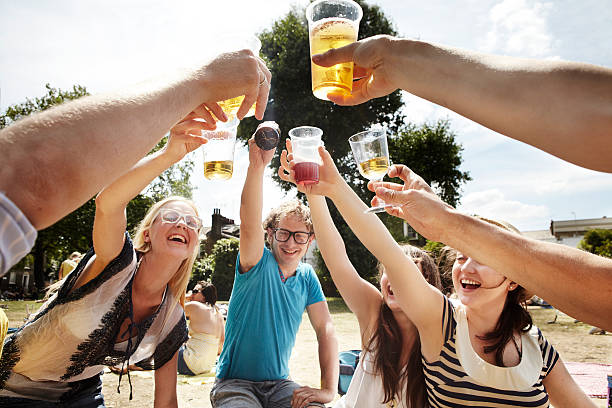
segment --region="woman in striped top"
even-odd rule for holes
[[[402,309],[417,328],[420,340],[429,405],[436,407],[512,407],[516,406],[545,407],[552,403],[557,407],[571,407],[594,406],[570,376],[558,355],[531,323],[531,318],[520,303],[524,297],[524,291],[516,284],[486,265],[481,264],[467,254],[457,254],[453,267],[453,282],[459,301],[455,306],[437,289],[428,284],[411,258],[407,256],[375,215],[364,214],[365,204],[342,198],[334,201],[344,218],[360,240],[384,265],[395,296]],[[396,190],[411,189],[411,194],[436,195],[422,178],[410,171],[406,166],[394,165],[389,170],[389,176],[403,178],[405,185],[383,182],[382,186]],[[413,209],[406,207],[396,207],[388,212],[396,215]],[[436,198],[431,205],[448,206]],[[495,223],[499,228],[512,229],[503,223]],[[380,183],[370,183],[370,189],[381,187]]]

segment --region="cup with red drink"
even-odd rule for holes
[[[318,150],[318,147],[323,145],[321,138],[323,134],[322,130],[316,127],[306,126],[290,129],[289,134],[292,146],[295,176],[296,183],[304,185],[317,184],[319,181],[319,167],[322,163]]]

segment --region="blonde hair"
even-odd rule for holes
[[[290,215],[295,217],[305,224],[309,232],[313,232],[312,222],[309,208],[298,200],[296,199],[285,202],[271,211],[263,222],[263,229],[267,231],[268,228],[277,228],[280,221],[283,216],[288,216]]]
[[[195,205],[191,200],[178,196],[171,196],[156,203],[151,207],[143,219],[139,224],[133,236],[133,242],[135,250],[144,254],[151,250],[151,243],[145,241],[145,233],[150,227],[159,214],[160,210],[167,204],[171,202],[183,202],[191,206],[197,216],[200,216]],[[168,283],[171,292],[183,307],[185,303],[185,294],[190,277],[194,262],[199,254],[199,241],[189,258],[184,260]]]

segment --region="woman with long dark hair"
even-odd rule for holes
[[[395,241],[389,232],[376,215],[363,213],[367,207],[338,174],[329,153],[321,146],[320,151],[323,162],[320,171],[320,182],[314,189],[324,189],[358,238],[384,266],[396,302],[416,328],[420,342],[428,405],[439,407],[513,407],[517,406],[546,407],[552,402],[556,407],[581,407],[594,405],[571,378],[558,354],[532,323],[530,316],[521,304],[525,294],[522,288],[498,272],[463,253],[457,253],[452,272],[453,285],[459,301],[454,304],[426,280],[416,264]],[[418,176],[412,175],[404,179],[408,188],[417,182],[426,185]],[[502,222],[486,220],[500,228],[516,232],[514,228]],[[292,180],[295,172],[278,170],[284,180]],[[401,166],[394,165],[389,172],[394,175],[400,173]],[[290,169],[294,163],[287,164],[285,159],[285,169]],[[403,186],[395,185],[393,190],[402,190]],[[407,205],[401,211],[412,211]],[[388,188],[394,183],[384,183]],[[430,188],[426,192],[433,194]]]
[[[131,238],[126,231],[126,207],[130,200],[143,190],[156,176],[207,141],[200,135],[202,128],[210,129],[211,114],[193,112],[172,129],[168,143],[163,149],[144,158],[129,171],[104,189],[97,195],[93,234],[93,247],[44,304],[17,332],[7,339],[0,364],[0,406],[75,407],[103,407],[101,372],[105,366],[128,367],[132,364],[143,369],[155,370],[155,406],[176,407],[177,350],[187,338],[187,328],[183,309],[186,289],[194,262],[198,253],[201,222],[197,209],[191,201],[181,197],[170,197],[153,204]],[[209,123],[194,120],[202,116]]]
[[[299,190],[307,194],[317,245],[334,282],[349,309],[356,315],[359,323],[362,347],[361,358],[347,392],[336,404],[335,408],[354,407],[421,407],[425,405],[426,397],[418,333],[414,325],[403,311],[397,301],[383,264],[378,264],[380,290],[361,277],[348,258],[343,241],[332,220],[324,196],[345,183],[332,163],[329,167],[321,168],[319,184],[310,186],[298,186]],[[425,251],[409,245],[401,245],[404,253],[413,260],[426,280],[437,289],[441,289],[441,282],[435,263]],[[285,150],[280,161],[288,172],[287,154]],[[286,173],[280,172],[282,179],[294,182]],[[290,140],[287,145],[291,151]]]

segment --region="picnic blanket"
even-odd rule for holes
[[[612,375],[612,365],[608,364],[573,362],[564,362],[570,374],[576,382],[584,391],[589,397],[607,399],[608,390],[607,375]]]

